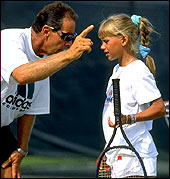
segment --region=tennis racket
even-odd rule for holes
[[[166,110],[166,114],[164,116],[166,123],[169,129],[169,101],[164,101],[164,103]]]
[[[121,108],[120,93],[120,89],[119,85],[120,79],[112,79],[113,87],[113,91],[114,109],[115,121],[115,125],[112,136],[111,137],[108,144],[107,145],[101,153],[99,157],[98,157],[96,173],[96,178],[147,178],[147,175],[145,167],[143,162],[139,154],[133,146],[127,137],[122,126],[121,119]],[[128,145],[112,146],[111,145],[112,143],[117,131],[118,127],[120,128],[120,131],[127,144]],[[106,164],[107,156],[110,155],[111,153],[111,158],[109,157],[109,161],[112,160],[111,165]],[[140,171],[140,174],[136,174],[136,170]]]

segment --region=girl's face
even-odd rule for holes
[[[119,37],[113,36],[111,37],[104,37],[102,40],[102,44],[100,48],[103,50],[105,51],[103,52],[107,55],[106,56],[110,61],[121,58],[122,54],[123,47],[122,45],[121,38]]]

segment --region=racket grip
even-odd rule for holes
[[[112,79],[113,89],[113,93],[114,107],[114,114],[116,119],[120,118],[121,116],[121,109],[120,94],[120,79]]]

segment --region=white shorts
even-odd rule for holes
[[[139,160],[135,157],[128,155],[125,154],[121,155],[116,157],[118,158],[114,159],[110,159],[109,160],[110,156],[108,156],[109,161],[107,162],[106,162],[111,168],[111,177],[114,178],[121,178],[129,176],[136,175],[143,176],[143,171],[141,165],[139,164]],[[146,170],[147,176],[157,176],[157,157],[152,157],[154,158],[142,158],[144,165]]]

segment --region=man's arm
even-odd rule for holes
[[[18,118],[18,147],[22,149],[25,152],[27,152],[28,145],[31,134],[32,129],[34,124],[35,118],[35,116],[33,115],[23,115],[22,117]],[[10,156],[7,161],[5,161],[2,165],[2,169],[1,171],[5,174],[3,174],[4,176],[7,172],[8,174],[8,176],[12,176],[12,178],[21,178],[21,174],[20,167],[21,162],[24,157],[24,155],[23,155],[16,150],[10,155]]]
[[[91,45],[93,45],[92,41],[89,39],[84,37],[95,27],[92,25],[83,30],[82,33],[78,36],[77,36],[74,42],[71,47],[67,50],[50,56],[46,58],[32,62],[24,64],[13,70],[12,75],[17,81],[19,83],[25,85],[23,84],[31,83],[33,82],[42,80],[52,75],[64,67],[68,64],[77,59],[80,58],[84,51],[86,51],[90,52],[91,50]]]
[[[29,141],[31,134],[35,119],[35,115],[25,115],[27,114],[23,115],[22,117],[18,118],[17,126],[18,136],[18,147],[22,149],[25,152],[27,152],[28,146]]]

